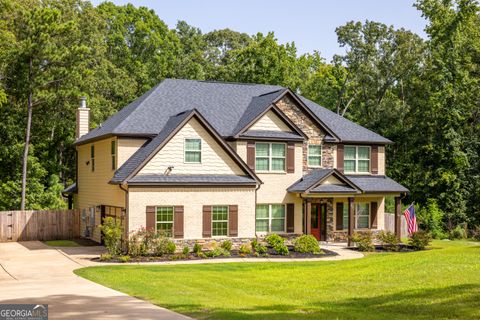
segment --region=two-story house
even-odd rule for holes
[[[400,216],[400,198],[408,190],[385,175],[385,146],[391,141],[328,110],[284,87],[268,85],[167,79],[89,132],[89,110],[83,101],[77,112],[77,183],[64,191],[73,195],[75,207],[81,209],[84,234],[100,242],[99,226],[104,216],[114,216],[122,221],[126,235],[142,227],[160,230],[175,238],[189,240],[227,237],[243,239],[271,233],[292,234],[311,234],[320,240],[343,240],[355,230],[380,230],[384,228],[385,195],[395,196],[398,227]]]

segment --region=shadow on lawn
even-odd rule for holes
[[[334,297],[329,302],[321,301],[312,303],[308,306],[301,308],[291,305],[274,305],[232,310],[201,310],[202,306],[182,305],[165,305],[166,308],[171,308],[180,312],[195,310],[191,315],[199,319],[383,319],[432,319],[440,317],[451,319],[480,319],[480,284],[468,284],[441,288],[403,291],[399,293],[362,298],[354,298],[336,301]]]

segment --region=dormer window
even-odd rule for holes
[[[345,173],[370,173],[370,147],[366,146],[345,146],[344,151],[344,169]]]
[[[184,150],[185,150],[184,161],[186,163],[201,163],[201,139],[185,139]]]
[[[322,149],[321,145],[308,145],[308,167],[314,168],[315,167],[321,167],[322,157],[321,152],[322,154]]]

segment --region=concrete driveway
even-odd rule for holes
[[[53,248],[37,241],[0,243],[0,303],[14,303],[49,304],[49,319],[56,319],[191,319],[187,317],[92,282],[75,275],[72,270],[90,265],[88,258],[101,252],[103,248],[97,247]]]

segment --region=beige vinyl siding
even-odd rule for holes
[[[295,143],[295,173],[257,173],[260,179],[263,183],[257,191],[257,204],[280,204],[295,203],[295,212],[294,233],[302,233],[302,199],[294,194],[287,192],[286,189],[302,177],[302,168],[303,164],[302,160],[303,154],[303,148],[301,143]],[[246,152],[246,144],[244,147]]]
[[[111,167],[111,144],[112,138],[109,138],[78,146],[77,148],[78,156],[78,179],[77,183],[78,187],[77,207],[81,210],[100,205],[105,205],[125,207],[125,193],[120,189],[118,185],[114,185],[108,184],[114,173]],[[96,226],[92,238],[96,241],[100,241],[100,231],[98,227],[100,223],[100,213],[98,209],[95,219]],[[92,144],[95,146],[95,171],[91,172],[91,163],[85,164],[90,161],[90,148]]]
[[[378,209],[377,214],[377,230],[384,230],[384,223],[385,203],[385,199],[383,195],[370,195],[368,196],[358,196],[354,197],[354,203],[366,203],[377,202]],[[344,202],[348,206],[348,198],[346,197],[344,198],[334,198],[334,202],[333,209],[334,212],[333,217],[334,219],[333,226],[336,226],[336,202]]]
[[[90,109],[88,108],[78,108],[77,111],[76,122],[77,120],[76,130],[77,130],[76,134],[77,138],[79,138],[89,132],[89,113]]]
[[[284,121],[272,111],[269,111],[263,116],[248,129],[249,130],[272,131],[281,131],[290,132],[292,131]]]
[[[332,184],[337,185],[344,185],[344,183],[339,180],[335,177],[334,176],[330,176],[322,182],[322,185]]]
[[[378,174],[380,175],[384,175],[386,174],[386,170],[385,161],[386,160],[385,155],[385,147],[383,146],[379,146],[378,149]]]
[[[184,206],[184,239],[198,239],[202,238],[202,217],[203,205],[238,205],[238,237],[248,237],[250,238],[255,236],[255,188],[250,187],[212,188],[165,188],[159,187],[155,188],[129,187],[129,231],[132,232],[146,226],[146,206],[152,205],[165,206],[176,206],[180,205]]]
[[[244,175],[243,171],[232,159],[196,119],[191,119],[141,170],[138,174],[163,174],[169,166],[175,166],[170,174],[221,174]],[[184,145],[185,139],[201,139],[201,163],[185,163],[184,158]]]
[[[121,166],[145,143],[147,139],[133,138],[124,138],[122,137],[117,139],[117,159],[118,157],[117,164],[117,169]]]

